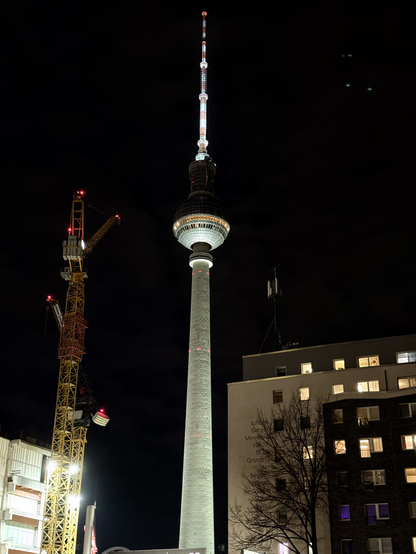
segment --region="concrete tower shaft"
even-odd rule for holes
[[[201,252],[190,255],[190,264],[192,268],[192,287],[188,371],[188,380],[182,494],[179,548],[196,548],[206,547],[209,554],[214,554],[213,472],[212,459],[211,398],[210,314],[210,269],[212,265],[212,258],[209,254]]]

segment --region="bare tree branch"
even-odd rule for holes
[[[317,543],[317,518],[328,510],[328,493],[324,435],[323,402],[322,398],[313,401],[301,399],[294,393],[288,403],[277,403],[270,414],[266,415],[260,410],[257,414],[257,435],[255,446],[260,453],[261,462],[256,466],[253,474],[245,478],[243,490],[248,500],[248,506],[244,508],[236,502],[231,508],[231,542],[234,547],[262,551],[271,549],[273,541],[287,544],[289,550],[296,554],[303,554],[310,547],[313,554],[318,554]]]

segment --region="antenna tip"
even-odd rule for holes
[[[203,11],[205,12],[202,12],[202,16],[207,16],[207,12]]]

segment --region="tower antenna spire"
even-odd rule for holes
[[[207,12],[203,11],[202,14],[203,19],[202,24],[202,58],[200,64],[200,95],[199,93],[200,107],[199,134],[198,147],[198,152],[195,158],[197,160],[204,160],[208,155],[207,148],[208,144],[207,135],[207,103],[208,99],[207,90],[207,72],[208,64],[206,60],[206,20]]]

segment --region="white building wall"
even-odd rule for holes
[[[7,554],[10,549],[36,554],[40,552],[40,547],[45,491],[46,485],[40,481],[44,456],[50,455],[49,451],[43,447],[20,440],[10,440],[0,437],[0,554]],[[37,498],[32,497],[37,494]]]

